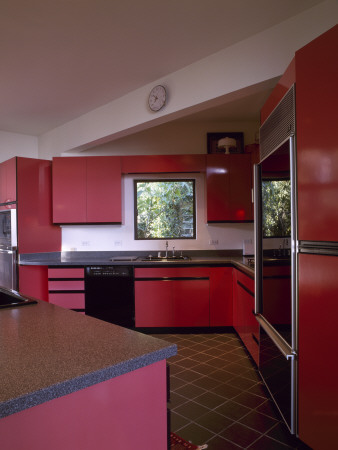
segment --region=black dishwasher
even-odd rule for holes
[[[90,266],[85,268],[85,311],[87,315],[128,328],[134,328],[135,324],[134,282],[134,271],[133,266]]]

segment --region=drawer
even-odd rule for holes
[[[84,268],[48,268],[48,278],[84,278]]]
[[[135,278],[169,278],[186,277],[191,278],[198,277],[209,277],[210,269],[206,267],[205,268],[201,267],[188,267],[184,268],[174,267],[165,267],[161,268],[135,268]]]
[[[85,309],[85,297],[84,293],[49,293],[49,303],[50,303],[69,309]]]
[[[84,291],[84,280],[49,280],[48,283],[48,290],[51,291]]]

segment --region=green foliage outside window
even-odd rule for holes
[[[263,222],[263,237],[285,237],[291,235],[291,215],[290,180],[263,180],[262,185]]]
[[[195,213],[195,184],[194,180],[145,180],[139,181],[135,180],[135,200],[136,204],[135,239],[166,239],[195,238],[196,234]]]

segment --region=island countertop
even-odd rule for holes
[[[0,418],[10,415],[53,399],[64,396],[76,391],[121,375],[170,357],[177,353],[177,346],[147,335],[49,304],[39,300],[36,304],[9,308],[0,310],[0,376],[1,380],[0,397]]]

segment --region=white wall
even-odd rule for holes
[[[207,122],[173,121],[114,141],[80,152],[68,152],[63,154],[63,156],[122,155],[175,154],[203,154],[207,153],[207,132],[243,132],[245,145],[255,143],[255,136],[259,129],[259,121],[245,121],[227,122],[223,121]]]
[[[34,158],[38,158],[38,138],[34,136],[13,133],[2,131],[0,131],[0,162],[5,161],[15,156],[18,156]]]
[[[62,226],[62,251],[69,251],[165,251],[165,240],[148,241],[134,240],[134,214],[133,179],[137,176],[127,175],[123,177],[123,225],[102,225]],[[204,174],[175,174],[175,178],[196,178],[196,190],[197,238],[192,240],[169,240],[169,250],[174,246],[177,251],[184,250],[243,249],[243,239],[253,239],[253,224],[220,224],[206,225],[205,220]],[[158,175],[147,175],[142,178],[158,178]],[[163,175],[163,178],[172,178],[172,175]],[[209,242],[217,240],[216,244]],[[136,178],[141,179],[142,175]]]
[[[220,101],[227,102],[236,99],[236,95],[244,95],[247,87],[252,94],[255,87],[282,74],[290,62],[297,50],[336,24],[338,13],[338,1],[328,0],[273,27],[195,63],[141,88],[42,135],[39,140],[39,157],[48,159],[75,148],[88,148],[162,124],[196,111],[209,108]],[[154,115],[147,107],[147,100],[150,89],[159,82],[168,88],[169,100],[165,108]]]

